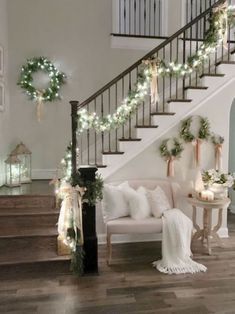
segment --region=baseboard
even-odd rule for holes
[[[138,234],[132,235],[124,234],[122,235],[113,235],[112,238],[112,243],[125,243],[144,242],[157,241],[161,241],[162,237],[162,235],[160,234]],[[98,243],[101,244],[106,244],[106,234],[99,234],[98,237]]]
[[[56,172],[56,169],[33,169],[32,172],[32,179],[36,180],[39,179],[51,179],[55,176]]]
[[[112,242],[113,244],[124,243],[146,242],[157,241],[161,241],[162,239],[162,234],[139,234],[131,235],[125,234],[123,235],[113,235],[112,238]],[[219,237],[222,238],[227,238],[229,237],[228,232],[228,228],[220,228],[218,232]],[[98,237],[98,244],[106,244],[106,234],[99,234]]]

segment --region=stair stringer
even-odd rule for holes
[[[120,169],[126,164],[146,149],[157,140],[163,136],[177,125],[183,119],[191,115],[199,108],[209,101],[212,102],[214,98],[218,96],[218,94],[222,93],[224,88],[233,82],[235,83],[235,65],[227,64],[222,64],[217,67],[219,73],[225,74],[224,77],[213,77],[207,76],[202,79],[202,86],[206,86],[209,88],[205,90],[197,90],[189,89],[187,92],[187,98],[193,100],[190,102],[172,102],[170,105],[170,111],[176,112],[174,116],[153,116],[153,123],[160,127],[153,129],[148,128],[144,129],[137,129],[137,137],[143,139],[139,142],[128,142],[120,143],[120,150],[126,152],[122,155],[107,155],[103,156],[103,164],[107,164],[107,168],[100,169],[99,172],[105,180]],[[226,94],[224,97],[224,101],[226,101]]]

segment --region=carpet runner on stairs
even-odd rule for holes
[[[56,224],[58,219],[59,211],[56,207],[55,202],[55,197],[53,193],[52,188],[48,185],[48,181],[34,181],[30,184],[25,185],[21,188],[15,188],[11,189],[6,187],[0,188],[0,219],[1,223],[0,234],[0,275],[8,273],[13,275],[17,271],[22,272],[28,271],[32,272],[37,271],[44,271],[69,272],[69,256],[57,256],[57,229]]]

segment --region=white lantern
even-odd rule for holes
[[[21,142],[21,143],[17,145],[15,149],[11,152],[11,155],[17,156],[21,163],[21,170],[20,168],[21,174],[21,183],[30,183],[31,181],[31,165],[32,167],[31,156],[32,154],[30,150]]]
[[[6,170],[5,169],[6,177],[6,186],[13,187],[22,185],[21,184],[21,163],[17,156],[9,155],[9,156],[5,162]]]

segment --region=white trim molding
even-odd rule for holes
[[[54,169],[32,169],[32,179],[35,180],[51,179],[56,175],[56,171],[58,170]]]

